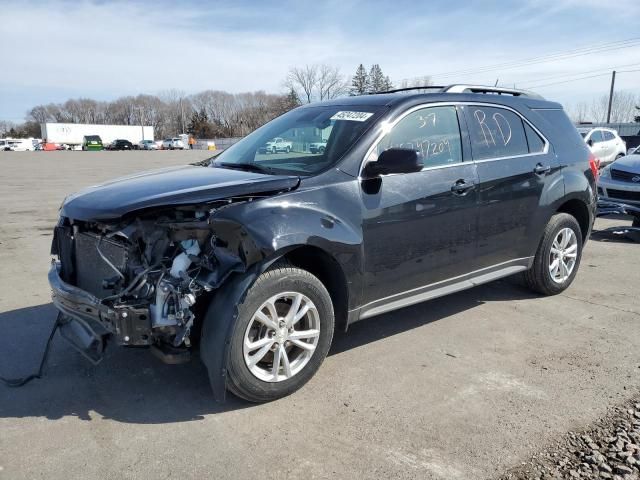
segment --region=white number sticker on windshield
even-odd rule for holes
[[[329,120],[346,120],[351,121],[364,122],[370,118],[374,114],[369,112],[345,111],[339,111],[334,114]]]

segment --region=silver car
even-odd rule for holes
[[[602,169],[598,181],[598,194],[601,199],[616,202],[624,203],[634,205],[640,205],[640,154],[633,154],[620,158]]]
[[[142,150],[157,150],[158,148],[157,144],[154,141],[150,140],[141,140],[138,144],[138,148]]]

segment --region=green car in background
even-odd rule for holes
[[[104,149],[104,147],[100,136],[96,135],[89,135],[83,137],[82,148],[83,151],[99,151]]]

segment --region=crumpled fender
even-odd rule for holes
[[[238,313],[237,307],[243,300],[248,290],[255,281],[274,261],[255,265],[246,273],[234,275],[218,289],[208,308],[203,323],[200,348],[200,356],[207,369],[215,400],[219,402],[225,402],[226,395],[227,368],[231,333],[237,319]]]

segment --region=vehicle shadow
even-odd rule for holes
[[[217,414],[250,407],[254,405],[228,394],[226,403],[216,403],[211,392],[205,367],[197,358],[185,365],[165,365],[143,349],[110,348],[101,364],[93,366],[68,345],[60,336],[55,335],[44,377],[18,389],[0,385],[0,418],[45,417],[53,420],[71,415],[90,422],[95,415],[126,423],[159,424],[201,420],[206,415]],[[336,333],[330,355],[357,348],[456,314],[489,301],[507,301],[519,298],[530,298],[534,295],[511,281],[496,282],[384,315],[352,325],[347,333],[341,331]],[[35,371],[57,312],[51,303],[0,313],[0,324],[3,334],[0,338],[0,376],[7,377],[27,376]]]

